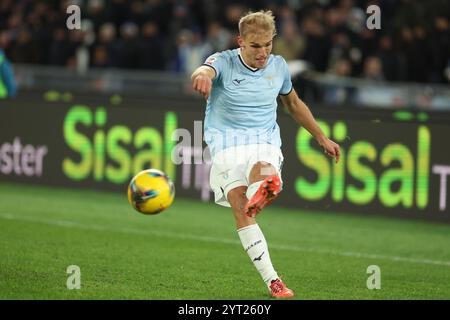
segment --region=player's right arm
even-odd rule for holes
[[[194,90],[198,92],[207,100],[211,91],[212,85],[212,81],[216,75],[215,70],[211,67],[204,65],[202,65],[194,71],[191,76],[192,86]]]

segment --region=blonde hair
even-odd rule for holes
[[[244,37],[249,33],[258,33],[262,31],[271,31],[274,37],[276,34],[275,19],[272,13],[272,11],[268,10],[266,11],[262,10],[258,12],[249,12],[239,20],[239,32],[242,37]]]

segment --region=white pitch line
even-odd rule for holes
[[[208,242],[213,242],[236,245],[241,245],[240,240],[224,239],[214,237],[189,234],[185,234],[172,232],[163,232],[155,230],[141,230],[129,228],[111,228],[103,226],[89,224],[89,225],[71,221],[63,220],[51,220],[38,218],[19,216],[9,213],[0,213],[0,219],[11,220],[52,225],[69,228],[74,228],[84,230],[102,231],[117,232],[129,234],[147,235],[151,235],[174,238],[189,240]],[[364,253],[348,251],[339,251],[315,248],[305,248],[294,246],[271,244],[270,247],[277,250],[282,250],[298,252],[307,252],[319,254],[334,255],[345,257],[377,259],[418,264],[424,264],[450,267],[450,261],[444,261],[428,259],[413,258]]]

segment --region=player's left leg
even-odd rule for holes
[[[246,196],[247,186],[241,186],[234,188],[227,193],[227,199],[230,205],[236,222],[236,226],[237,230],[244,228],[248,226],[256,224],[255,218],[247,216],[244,212],[244,208],[248,200]]]
[[[250,163],[251,167],[247,177],[250,186],[247,188],[246,195],[249,200],[244,208],[244,213],[249,217],[254,218],[257,213],[263,208],[271,203],[278,195],[281,190],[282,182],[280,177],[283,158],[281,150],[272,146],[257,146],[255,155]],[[244,229],[238,231],[245,237],[245,232],[253,233],[256,237],[256,233],[264,245],[265,253],[267,253],[265,258],[267,263],[273,271],[270,278],[265,279],[267,285],[273,297],[280,298],[289,298],[294,296],[294,292],[286,287],[276,273],[272,266],[268,250],[268,246],[265,237],[256,223],[257,230],[248,230]],[[259,252],[255,259],[259,259],[265,255]],[[277,164],[276,168],[273,164]],[[249,255],[252,259],[250,252]]]
[[[273,297],[282,298],[288,298],[294,295],[293,291],[287,288],[278,276],[272,264],[266,239],[254,217],[250,217],[245,214],[244,208],[248,200],[245,194],[248,187],[240,186],[229,191],[227,195],[228,202],[230,203],[236,221],[237,231],[242,244],[245,250],[264,281],[265,282]]]

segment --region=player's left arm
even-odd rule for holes
[[[292,89],[290,93],[286,95],[280,95],[281,100],[286,107],[293,118],[298,123],[302,126],[316,139],[320,146],[324,149],[324,153],[329,156],[334,157],[337,163],[340,157],[340,149],[339,145],[325,136],[325,135],[314,118],[310,110],[304,102],[299,98],[294,89]]]

